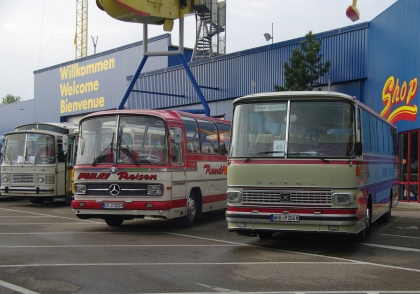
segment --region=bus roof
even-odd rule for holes
[[[34,122],[32,123],[31,123],[19,125],[15,127],[15,131],[34,130],[43,130],[64,134],[69,134],[78,129],[78,125],[77,124],[64,122],[62,123],[48,122]]]
[[[240,97],[234,100],[234,106],[240,103],[255,102],[261,101],[262,98],[265,98],[265,101],[274,101],[280,99],[312,99],[333,98],[347,100],[360,106],[364,108],[377,117],[381,119],[385,122],[395,127],[392,123],[388,122],[385,118],[381,117],[377,112],[361,102],[357,100],[355,96],[351,96],[343,93],[326,91],[279,91],[275,92],[271,92],[259,93],[251,95]]]
[[[347,99],[353,101],[357,101],[355,97],[345,94],[336,92],[322,91],[280,91],[276,92],[268,92],[249,95],[238,98],[234,100],[234,104],[245,101],[250,101],[259,99],[263,98],[267,98],[267,100],[283,99],[294,98],[336,98]]]
[[[90,118],[97,116],[103,115],[118,114],[129,114],[146,115],[150,115],[159,117],[166,121],[181,121],[181,116],[184,116],[198,119],[202,119],[221,123],[230,124],[230,121],[220,119],[197,114],[190,113],[176,110],[157,110],[134,109],[130,110],[111,110],[96,112],[88,115],[82,118],[81,121]]]

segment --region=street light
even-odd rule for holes
[[[272,34],[270,35],[269,33],[265,33],[264,36],[267,42],[268,41],[271,39],[272,41],[272,45],[273,43],[273,22],[272,24]]]

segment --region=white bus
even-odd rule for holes
[[[88,115],[81,120],[78,138],[79,146],[75,168],[75,194],[72,208],[78,218],[83,219],[97,218],[102,219],[110,226],[119,226],[126,220],[148,217],[168,219],[179,218],[183,226],[188,227],[193,225],[198,215],[202,212],[226,209],[226,176],[223,171],[227,161],[227,151],[229,147],[230,130],[231,122],[223,120],[179,111],[161,110],[112,110]]]
[[[2,148],[3,160],[1,167],[1,187],[0,189],[2,198],[24,198],[28,199],[35,204],[41,204],[45,201],[53,201],[54,198],[65,198],[66,203],[70,204],[73,194],[73,165],[76,148],[75,137],[74,131],[78,129],[78,124],[62,123],[44,123],[33,123],[21,125],[16,127],[14,132],[9,132],[5,134],[5,142]]]
[[[282,92],[264,93],[242,97],[235,100],[232,127],[232,144],[228,155],[227,178],[227,207],[226,218],[229,231],[245,235],[257,235],[261,238],[271,238],[274,233],[288,231],[337,233],[352,234],[360,241],[369,233],[372,222],[381,219],[387,222],[391,215],[392,202],[397,200],[397,137],[396,128],[353,97],[339,93],[316,91],[305,92]]]

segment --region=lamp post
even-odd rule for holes
[[[273,22],[272,24],[272,34],[270,35],[269,33],[265,33],[264,36],[267,42],[268,41],[271,39],[272,41],[272,45],[273,43]]]

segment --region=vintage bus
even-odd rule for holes
[[[126,220],[148,217],[168,219],[179,218],[183,226],[188,227],[193,225],[198,213],[226,209],[226,176],[224,172],[230,140],[230,122],[223,120],[179,111],[161,110],[115,110],[94,113],[83,118],[80,122],[78,141],[79,146],[75,168],[75,193],[72,208],[79,219],[101,218],[110,226],[119,226]]]
[[[70,204],[73,194],[73,178],[72,180],[74,158],[76,149],[75,132],[78,128],[78,124],[62,123],[33,123],[21,125],[16,127],[14,132],[9,132],[5,134],[5,142],[2,148],[3,160],[1,167],[1,198],[24,198],[28,199],[35,204],[41,204],[45,201],[53,201],[54,198],[64,198],[66,203]]]
[[[240,234],[271,238],[275,232],[320,232],[352,234],[356,240],[362,241],[369,232],[372,222],[381,219],[386,222],[391,216],[392,202],[398,200],[397,177],[397,137],[396,128],[353,97],[339,93],[320,91],[308,91],[304,92],[284,92],[264,93],[242,97],[235,100],[232,124],[232,144],[228,155],[227,176],[227,205],[226,218],[229,231]]]

